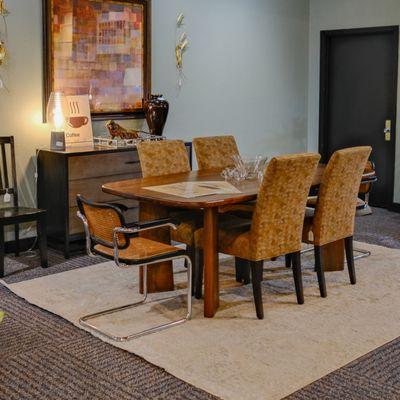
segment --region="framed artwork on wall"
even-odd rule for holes
[[[151,53],[150,0],[42,0],[44,21],[44,94],[43,103],[44,109],[51,91],[60,91],[67,95],[89,95],[92,119],[106,119],[143,118],[143,99],[149,98],[151,77]]]

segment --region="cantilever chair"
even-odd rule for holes
[[[337,151],[333,154],[325,170],[320,187],[315,209],[308,209],[309,213],[305,220],[303,232],[303,242],[314,245],[315,261],[315,266],[317,273],[321,297],[327,297],[324,270],[321,259],[321,246],[344,239],[346,256],[351,285],[356,283],[356,276],[354,264],[353,243],[354,226],[358,194],[362,177],[367,161],[372,149],[367,146],[349,148]]]
[[[114,261],[117,267],[129,265],[143,268],[143,297],[140,301],[111,309],[94,313],[80,318],[80,324],[113,340],[121,342],[133,339],[184,323],[191,318],[192,308],[192,266],[190,258],[186,255],[185,251],[177,247],[144,238],[138,237],[138,233],[148,230],[164,227],[177,228],[172,220],[168,218],[154,221],[126,224],[121,210],[116,205],[94,203],[84,199],[81,195],[77,195],[77,202],[79,209],[77,215],[82,220],[86,236],[86,247],[89,255],[97,254]],[[147,300],[147,268],[153,264],[164,261],[171,261],[184,258],[187,266],[187,313],[183,318],[124,336],[116,336],[100,329],[88,321],[103,316],[139,306]]]
[[[259,192],[252,218],[251,224],[232,225],[219,229],[218,251],[222,253],[237,257],[250,264],[252,277],[253,293],[256,308],[257,318],[264,319],[261,285],[264,261],[288,254],[293,262],[293,274],[296,290],[297,301],[300,305],[304,302],[300,255],[303,223],[304,219],[307,199],[314,175],[320,158],[320,154],[308,153],[306,154],[288,155],[273,158],[266,168]],[[203,245],[203,229],[196,231],[196,244]]]

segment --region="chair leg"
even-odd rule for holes
[[[4,235],[4,226],[2,225],[0,225],[0,278],[2,278],[5,276],[4,265],[5,250]]]
[[[43,216],[42,214],[37,222],[37,229],[38,245],[40,254],[41,264],[42,268],[48,268],[47,240],[46,218],[46,217],[45,213]]]
[[[286,268],[291,268],[292,258],[291,254],[286,254],[285,257],[285,264]]]
[[[253,289],[253,293],[256,310],[256,312],[258,319],[263,319],[264,316],[261,285],[263,273],[263,261],[256,261],[258,262],[251,261],[250,263],[251,273],[251,277]]]
[[[251,282],[250,273],[251,265],[250,267],[250,262],[246,260],[244,260],[242,267],[243,284],[246,285],[250,283]],[[263,279],[263,277],[261,273],[261,282]]]
[[[324,269],[322,263],[321,250],[321,246],[314,246],[315,262],[315,269],[317,273],[320,292],[321,297],[325,298],[326,296],[327,298],[327,292],[325,278]]]
[[[20,253],[20,247],[19,232],[20,232],[19,228],[19,224],[15,224],[17,225],[14,225],[15,239],[15,256],[18,257]]]
[[[243,261],[241,258],[235,257],[235,266],[236,282],[237,282],[241,283],[243,279]]]
[[[349,238],[345,238],[345,247],[346,257],[348,268],[350,280],[351,284],[356,284],[356,275],[354,261],[353,241],[353,237],[347,237]]]
[[[195,251],[196,252],[194,268],[194,294],[196,299],[201,299],[202,297],[203,275],[204,265],[203,267],[204,261],[203,250],[199,248],[196,248]]]
[[[303,304],[304,302],[303,285],[302,279],[301,262],[301,258],[300,251],[292,254],[291,255],[292,262],[293,266],[293,274],[296,292],[296,295],[298,304]]]

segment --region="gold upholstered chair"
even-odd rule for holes
[[[220,170],[234,166],[234,156],[240,155],[235,138],[231,135],[222,135],[220,136],[199,137],[193,139],[193,145],[199,170],[205,170],[216,169]],[[228,205],[219,208],[220,214],[224,214],[222,219],[229,220],[230,216],[246,218],[249,217],[249,208],[253,212],[254,202],[248,202],[248,203]],[[236,275],[236,281],[246,284],[250,283],[250,271],[247,265],[242,262],[238,257],[235,261]],[[195,292],[198,293],[197,297],[201,296],[201,286],[202,282],[196,281],[195,286]]]
[[[79,210],[77,214],[83,223],[86,237],[86,247],[89,255],[97,254],[114,261],[118,267],[122,264],[139,267],[143,267],[143,298],[139,301],[126,305],[94,313],[80,318],[80,324],[102,335],[119,342],[126,341],[180,324],[190,319],[192,310],[192,267],[190,259],[183,249],[137,236],[140,232],[165,227],[177,228],[172,219],[161,219],[156,221],[140,222],[128,224],[126,223],[121,209],[114,205],[103,203],[94,203],[85,199],[81,195],[77,195],[77,202]],[[127,335],[123,336],[117,336],[99,328],[88,321],[104,316],[138,306],[146,302],[147,296],[147,267],[153,264],[164,261],[171,261],[177,259],[185,259],[187,264],[187,314],[181,319]]]
[[[221,169],[234,166],[233,156],[239,155],[239,151],[234,136],[221,136],[199,137],[193,139],[193,145],[198,165],[198,170]]]
[[[263,319],[263,309],[261,285],[263,270],[263,262],[284,255],[289,254],[293,262],[293,273],[296,290],[297,300],[300,305],[304,302],[300,257],[302,233],[307,198],[320,157],[319,154],[309,153],[305,154],[289,155],[272,158],[265,171],[252,217],[251,224],[232,225],[219,228],[218,252],[231,255],[247,261],[251,268],[253,292],[257,315],[258,319]],[[203,242],[203,229],[196,231],[196,242],[200,247]]]
[[[324,172],[317,199],[314,209],[308,209],[308,214],[305,220],[303,231],[303,242],[314,244],[315,260],[315,266],[317,273],[321,297],[327,297],[324,270],[321,259],[321,246],[344,239],[346,256],[351,285],[356,283],[353,249],[353,237],[358,194],[363,173],[372,149],[368,146],[343,149],[335,152],[332,156]]]
[[[167,140],[165,141],[150,141],[140,143],[137,147],[143,178],[182,173],[186,173],[191,171],[187,149],[183,141],[177,140]],[[192,261],[194,272],[193,277],[195,277],[199,261],[199,257],[196,253],[196,249],[194,245],[194,233],[197,228],[201,226],[201,216],[191,211],[171,209],[168,214],[177,221],[177,229],[171,232],[171,239],[177,242],[187,245],[187,252]]]

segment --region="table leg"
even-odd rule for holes
[[[325,272],[330,271],[340,271],[344,270],[344,240],[338,240],[340,241],[333,242],[326,245],[322,246],[322,263]]]
[[[148,293],[162,292],[174,290],[174,286],[172,262],[163,262],[155,264],[148,267],[147,276],[147,285]],[[165,207],[153,205],[149,203],[140,202],[139,207],[139,221],[147,221],[168,217],[168,212]],[[143,237],[161,242],[170,244],[170,233],[169,228],[161,228],[145,231],[140,233],[140,236]],[[142,268],[140,268],[140,293],[143,293],[143,283]]]
[[[204,211],[204,285],[204,316],[211,318],[214,316],[219,306],[219,290],[218,251],[217,247],[218,237],[218,229],[217,224],[218,212],[217,208],[206,208]]]

